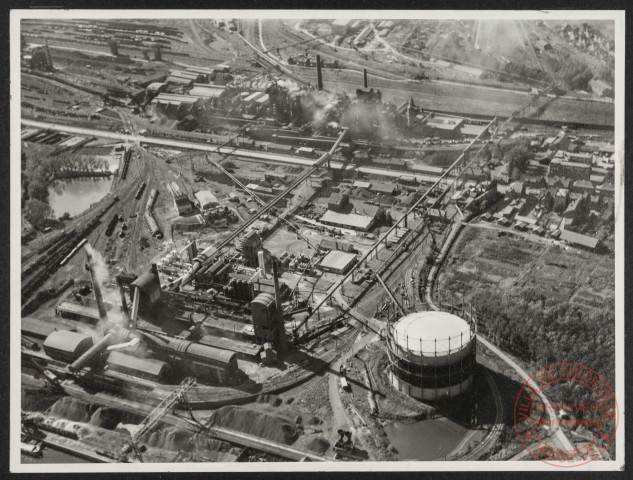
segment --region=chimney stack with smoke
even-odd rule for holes
[[[319,91],[323,90],[322,72],[321,69],[321,60],[320,55],[316,55],[317,73],[317,88]]]
[[[367,74],[367,70],[366,67],[363,71],[364,79],[364,88],[366,89],[368,86],[368,79]]]
[[[103,327],[107,322],[107,315],[97,274],[96,267],[93,256],[91,252],[92,248],[88,243],[85,248],[86,255],[92,284],[95,297],[97,304],[100,321]]]

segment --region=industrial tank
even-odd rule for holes
[[[388,353],[390,361],[388,375],[393,386],[401,392],[421,400],[436,400],[455,397],[465,392],[471,386],[476,359],[476,326],[474,322],[466,320],[458,316],[447,312],[426,311],[411,313],[388,325],[387,332]]]

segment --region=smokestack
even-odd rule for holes
[[[285,352],[287,349],[287,342],[284,322],[283,319],[283,315],[278,277],[278,271],[277,260],[273,258],[272,264],[275,295],[275,313],[278,329],[278,337],[277,348],[278,352]]]
[[[89,249],[89,244],[86,244],[85,248],[88,264],[90,274],[98,310],[100,320],[104,326],[106,324],[102,322],[107,322],[107,315],[105,307],[103,300],[101,289],[99,284],[97,274],[96,274],[94,261]]]
[[[316,55],[317,71],[317,88],[319,91],[324,89],[323,88],[322,74],[321,67],[321,62],[320,55]]]
[[[259,249],[258,254],[258,265],[261,270],[263,278],[266,278],[266,273],[265,258],[264,251]]]
[[[368,79],[367,74],[367,70],[366,67],[363,71],[364,79],[364,88],[366,89],[368,86]]]

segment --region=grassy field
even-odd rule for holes
[[[533,243],[519,236],[507,235],[498,238],[496,231],[470,228],[464,231],[447,260],[439,280],[439,286],[454,293],[468,297],[474,289],[492,287],[529,289],[538,286],[540,290],[548,292],[546,304],[569,302],[589,308],[614,310],[614,258],[577,250],[568,251],[558,246]]]

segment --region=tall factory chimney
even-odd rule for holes
[[[265,255],[263,250],[259,250],[258,253],[258,266],[260,269],[262,273],[263,278],[267,278],[266,272],[265,259]]]
[[[320,55],[316,55],[317,73],[317,88],[319,91],[324,89],[323,88],[322,74],[321,67],[321,60]]]
[[[96,273],[94,260],[91,251],[92,247],[87,243],[85,248],[90,275],[97,304],[99,316],[102,327],[104,327],[107,320],[107,315],[103,299],[101,290]]]
[[[364,88],[367,89],[368,87],[368,82],[367,71],[366,67],[363,71],[364,79]]]
[[[272,264],[275,295],[275,313],[278,329],[278,337],[277,348],[278,352],[285,352],[287,349],[287,341],[284,323],[278,276],[279,276],[278,271],[277,259],[273,258]]]

